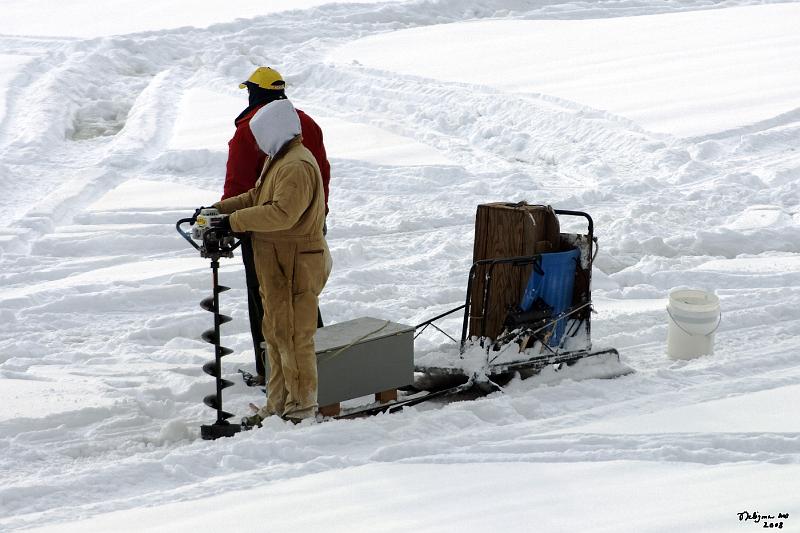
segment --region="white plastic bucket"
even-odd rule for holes
[[[699,290],[683,289],[685,290],[675,290],[670,293],[667,311],[669,318],[669,325],[667,343],[667,354],[672,359],[692,359],[699,356],[713,353],[714,335],[721,321],[721,315],[718,297],[714,294]]]

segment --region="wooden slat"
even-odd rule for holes
[[[340,415],[341,409],[340,403],[337,403],[319,407],[319,413],[324,416],[332,417]]]
[[[380,392],[375,394],[375,402],[386,403],[392,401],[396,401],[398,397],[397,389],[392,389]]]

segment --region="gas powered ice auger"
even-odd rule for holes
[[[221,377],[221,360],[223,356],[230,354],[232,349],[220,345],[220,326],[232,320],[230,316],[219,314],[219,294],[231,288],[219,285],[218,280],[219,257],[233,258],[233,251],[239,244],[231,234],[221,229],[219,225],[226,215],[222,215],[214,208],[201,208],[196,211],[193,217],[179,220],[176,224],[177,232],[200,252],[201,257],[211,259],[213,294],[200,302],[201,308],[214,314],[214,328],[204,331],[201,336],[203,340],[215,346],[215,359],[204,364],[202,368],[205,373],[216,378],[216,393],[204,396],[203,403],[217,411],[217,419],[213,424],[201,426],[201,437],[206,440],[232,436],[241,430],[240,424],[231,424],[226,420],[234,414],[222,410],[222,390],[235,384]],[[191,233],[184,231],[181,226],[187,223],[191,225]]]

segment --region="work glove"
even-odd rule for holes
[[[225,216],[217,223],[214,229],[218,233],[222,236],[232,235],[233,233],[230,222],[230,216]]]

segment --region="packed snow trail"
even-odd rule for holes
[[[795,413],[749,425],[747,420],[786,404],[800,385],[796,354],[800,332],[800,172],[800,111],[728,131],[686,140],[650,132],[627,119],[549,94],[510,94],[480,83],[448,82],[327,61],[328,53],[351,40],[388,31],[480,19],[588,19],[753,4],[749,2],[602,2],[482,1],[468,5],[455,0],[364,5],[330,5],[211,26],[88,39],[0,37],[0,52],[31,56],[9,84],[0,135],[0,206],[14,223],[1,231],[0,374],[6,411],[0,414],[0,528],[14,529],[207,496],[333,470],[384,463],[559,463],[633,461],[719,465],[746,463],[797,464],[800,423]],[[618,380],[571,381],[549,373],[531,380],[511,382],[504,393],[464,404],[423,406],[391,416],[297,427],[269,420],[264,429],[213,443],[199,440],[198,426],[214,418],[201,401],[214,385],[199,367],[210,359],[209,346],[198,338],[210,319],[197,305],[211,291],[209,266],[174,231],[175,221],[219,197],[226,153],[224,143],[215,150],[170,148],[182,98],[198,86],[245,102],[235,83],[260,62],[277,65],[290,81],[289,96],[314,116],[380,128],[442,155],[442,164],[390,165],[332,156],[333,172],[329,241],[336,266],[320,303],[329,324],[368,315],[414,324],[462,303],[471,254],[475,205],[493,200],[522,200],[587,211],[594,217],[601,251],[596,263],[594,345],[617,347],[637,374]],[[684,285],[716,288],[725,312],[714,357],[675,363],[665,359],[665,298],[671,288]],[[223,262],[221,281],[234,288],[222,297],[222,309],[235,320],[223,328],[223,343],[236,351],[224,360],[226,376],[238,382],[234,369],[252,364],[242,272],[238,258]],[[225,390],[225,408],[241,414],[257,395],[240,385]],[[425,334],[415,345],[419,355],[441,349],[445,337]],[[711,430],[691,417],[722,420]],[[743,415],[739,421],[720,416],[733,408]],[[453,317],[444,326],[457,332],[461,318]]]

